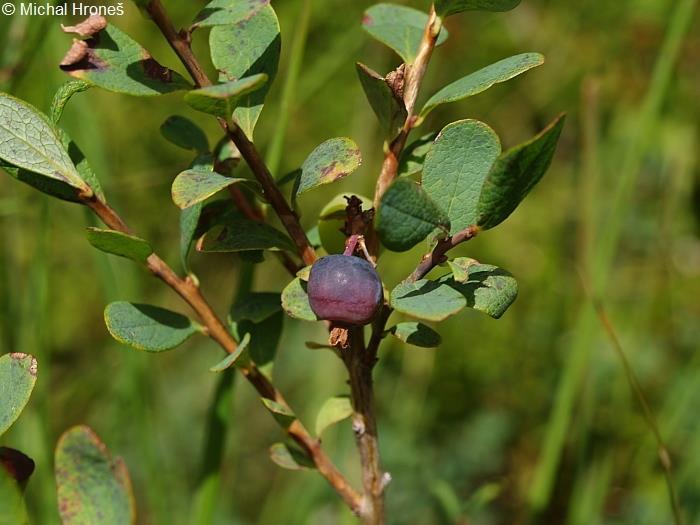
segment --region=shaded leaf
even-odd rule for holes
[[[266,74],[269,80],[262,88],[241,98],[233,114],[233,120],[238,124],[248,137],[252,139],[254,127],[262,110],[264,99],[277,72],[280,52],[280,29],[276,15],[271,6],[266,5],[251,17],[234,24],[214,26],[210,34],[210,47],[213,64],[221,73],[222,80],[235,80],[261,73]]]
[[[15,422],[28,402],[36,381],[38,364],[33,356],[23,353],[11,353],[0,356],[0,436]]]
[[[478,225],[485,229],[489,229],[495,227],[508,217],[542,177],[550,165],[563,127],[565,116],[561,115],[546,128],[534,138],[503,153],[496,162],[484,182],[478,202]]]
[[[251,357],[262,371],[264,373],[269,376],[272,370],[272,366],[283,330],[284,316],[281,310],[281,306],[278,303],[278,311],[258,322],[245,319],[232,322],[232,332],[239,339],[250,333],[251,339],[247,349]],[[277,297],[279,303],[279,294]]]
[[[204,205],[201,203],[197,203],[181,211],[179,223],[180,227],[180,260],[183,268],[186,273],[191,273],[189,261],[189,255],[195,240],[199,222]]]
[[[59,87],[53,98],[49,114],[51,120],[55,125],[59,122],[66,105],[73,95],[85,91],[91,87],[91,84],[81,80],[69,80]]]
[[[0,447],[0,470],[5,472],[18,483],[20,488],[24,489],[29,478],[35,470],[35,463],[30,457],[18,450],[7,447]],[[0,518],[0,524],[4,522]]]
[[[266,398],[260,398],[266,408],[270,411],[276,421],[283,429],[287,429],[296,418],[296,417],[290,408],[276,401]]]
[[[437,15],[443,17],[466,11],[494,11],[499,12],[508,11],[518,6],[521,0],[435,0],[435,8]]]
[[[137,262],[144,263],[153,252],[151,245],[146,241],[140,238],[117,231],[92,227],[87,228],[87,238],[91,245],[100,250],[107,253],[127,258]]]
[[[364,29],[373,37],[395,51],[406,63],[411,64],[416,56],[428,18],[427,14],[412,8],[393,4],[380,3],[372,6],[365,11],[362,23]],[[436,45],[440,45],[446,40],[448,35],[447,31],[443,28],[438,36]]]
[[[269,0],[211,0],[200,12],[194,20],[193,27],[204,27],[222,25],[236,24],[249,19],[253,16],[261,9],[269,4]]]
[[[504,82],[531,69],[544,63],[544,57],[538,53],[524,53],[507,58],[485,67],[446,86],[431,97],[426,103],[421,111],[420,116],[424,117],[439,105],[456,101],[478,94],[488,89],[497,83]]]
[[[205,234],[197,248],[203,252],[229,252],[255,250],[280,250],[295,251],[295,246],[287,235],[267,224],[243,218],[239,218],[232,222],[222,225],[215,226]]]
[[[160,131],[164,138],[176,145],[187,150],[193,150],[199,153],[205,153],[209,151],[209,145],[206,135],[202,129],[193,122],[185,117],[178,115],[174,115],[167,118],[160,128]]]
[[[123,301],[110,303],[105,309],[104,316],[107,328],[110,333],[116,340],[139,350],[144,350],[150,352],[159,352],[169,350],[178,346],[198,331],[198,327],[187,317],[169,310],[146,304],[136,304]]]
[[[136,513],[130,478],[126,465],[121,458],[112,458],[104,444],[94,432],[86,426],[76,426],[65,432],[58,441],[55,456],[57,492],[59,512],[64,525],[85,525],[92,524],[127,525],[135,523]]]
[[[293,443],[286,444],[282,443],[275,443],[269,448],[270,459],[276,464],[284,469],[293,470],[298,470],[311,469],[316,468],[314,464],[303,451],[299,446]]]
[[[314,149],[301,166],[302,172],[296,194],[299,195],[320,185],[331,183],[350,174],[360,166],[362,161],[360,150],[356,143],[348,138],[342,137],[327,140]]]
[[[460,292],[465,297],[468,307],[481,311],[495,318],[499,318],[516,299],[518,290],[517,281],[510,273],[496,266],[476,263],[469,266],[467,279],[463,281],[458,281],[451,275],[445,276],[438,281]]]
[[[230,314],[231,320],[236,321],[248,320],[256,323],[260,323],[274,314],[282,310],[280,294],[273,292],[255,292],[247,294],[235,302],[231,309]]]
[[[399,165],[397,174],[399,177],[412,175],[422,171],[426,155],[431,148],[438,132],[431,132],[415,140],[406,146],[402,152],[399,161]]]
[[[397,136],[404,124],[407,117],[407,113],[403,101],[396,95],[383,77],[368,67],[361,63],[357,63],[356,67],[359,79],[369,103],[377,117],[387,139],[390,140]]]
[[[45,115],[29,104],[0,91],[0,159],[11,165],[66,184],[79,191],[88,193],[90,189],[80,176],[63,145],[59,134]]]
[[[320,409],[316,419],[315,432],[317,436],[321,436],[324,430],[329,427],[349,417],[353,414],[352,402],[348,396],[336,396],[326,400]]]
[[[284,311],[291,317],[298,319],[310,321],[314,321],[318,320],[310,305],[306,289],[306,283],[297,277],[290,282],[282,291],[281,300]]]
[[[185,94],[184,100],[189,106],[198,111],[216,116],[227,120],[231,117],[238,102],[242,97],[259,89],[267,80],[267,75],[263,74],[257,74],[237,80],[193,90]]]
[[[409,179],[396,179],[382,197],[376,216],[376,228],[383,245],[393,251],[404,251],[408,250],[424,239],[435,229],[449,230],[450,222],[446,214],[431,199],[421,186]]]
[[[440,345],[441,341],[440,335],[430,327],[418,322],[402,322],[390,328],[390,333],[400,340],[404,342],[415,346],[427,348],[434,348]]]
[[[458,312],[466,306],[467,302],[465,298],[461,293],[449,286],[438,282],[423,279],[412,283],[402,282],[392,290],[390,304],[397,311],[414,317],[431,321],[441,321]]]
[[[217,173],[205,167],[199,166],[182,172],[174,179],[171,189],[172,200],[179,208],[184,209],[203,201],[220,191],[236,183],[252,183],[248,179],[231,177]]]
[[[212,372],[221,372],[233,366],[238,359],[243,353],[247,348],[250,341],[250,334],[247,333],[241,340],[238,344],[235,351],[229,354],[220,362],[214,366],[209,369]]]
[[[496,134],[485,124],[475,120],[461,120],[448,125],[441,131],[427,155],[424,163],[422,180],[425,191],[444,211],[450,219],[452,234],[476,223],[478,215],[477,208],[484,181],[501,151],[500,143]]]
[[[129,36],[110,23],[106,28],[87,40],[77,41],[85,43],[83,47],[74,57],[70,51],[61,64],[61,69],[74,77],[110,91],[138,96],[154,96],[188,89],[192,87],[180,74],[159,64],[148,52]]]

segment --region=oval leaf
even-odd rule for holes
[[[298,319],[309,321],[314,321],[318,320],[310,305],[306,289],[306,283],[297,277],[288,284],[282,292],[281,299],[282,306],[285,312],[291,317]]]
[[[467,302],[463,295],[449,286],[438,282],[423,279],[412,283],[403,282],[397,285],[391,293],[391,306],[397,311],[414,317],[431,321],[441,321],[458,312],[466,306]]]
[[[182,343],[198,331],[198,327],[187,317],[169,310],[149,305],[120,301],[109,304],[105,309],[104,316],[107,328],[111,335],[118,341],[137,349],[152,352],[160,352],[174,348]]]
[[[206,135],[202,129],[193,122],[185,117],[178,115],[173,115],[167,119],[161,126],[160,131],[164,138],[176,145],[184,149],[197,151],[199,153],[205,153],[209,151],[209,145]]]
[[[382,242],[388,249],[399,252],[408,250],[424,239],[437,228],[447,231],[450,226],[450,222],[446,214],[433,201],[420,186],[411,180],[405,178],[396,180],[387,190],[382,197],[376,216],[376,228]]]
[[[481,311],[494,318],[500,318],[517,297],[518,287],[516,279],[508,272],[496,266],[476,263],[468,266],[466,279],[459,281],[452,275],[445,276],[438,281],[443,284],[449,286],[463,295],[468,307]]]
[[[16,167],[62,182],[82,192],[90,192],[90,188],[82,179],[64,147],[60,136],[47,117],[29,104],[0,91],[0,159]]]
[[[219,174],[204,167],[196,167],[182,172],[174,179],[171,189],[171,195],[174,203],[180,208],[185,209],[203,201],[220,191],[236,183],[248,183],[253,182],[243,178],[237,178]]]
[[[434,202],[438,203],[450,219],[451,227],[450,233],[455,233],[477,222],[477,206],[484,181],[501,151],[500,143],[496,134],[485,124],[475,120],[462,120],[450,124],[441,131],[427,155],[424,163],[422,180],[425,191]]]
[[[37,360],[29,354],[19,353],[12,353],[0,356],[0,436],[4,433],[17,419],[26,405],[36,382],[37,372]]]
[[[542,177],[550,165],[564,124],[565,116],[561,115],[546,128],[542,132],[532,139],[503,153],[498,159],[485,180],[478,201],[478,225],[484,229],[494,228],[508,217]]]
[[[76,426],[65,432],[58,441],[55,457],[57,492],[59,512],[64,525],[82,525],[102,523],[112,525],[127,525],[135,523],[135,506],[130,479],[126,466],[121,458],[112,458],[104,444],[92,430],[85,426]]]
[[[324,430],[329,427],[349,417],[353,414],[352,402],[348,396],[337,396],[332,397],[325,401],[318,413],[316,421],[315,430],[317,436],[321,436]]]
[[[117,231],[90,227],[87,230],[87,238],[91,245],[100,250],[107,253],[127,258],[137,262],[144,263],[153,252],[151,245],[146,240]]]
[[[269,0],[211,0],[200,12],[194,20],[193,28],[200,27],[235,24],[249,19],[265,6],[269,4]]]
[[[492,11],[499,12],[508,11],[518,6],[521,0],[435,0],[435,8],[437,15],[443,17],[467,11]]]
[[[136,41],[113,25],[109,24],[103,30],[86,40],[77,40],[62,62],[60,68],[75,78],[81,79],[106,90],[138,96],[153,96],[191,88],[192,86],[178,73],[161,65],[144,50]]]
[[[260,88],[267,80],[267,75],[263,74],[257,74],[251,76],[221,84],[205,87],[186,93],[184,99],[189,106],[198,111],[226,119],[231,118],[237,103],[243,96]]]
[[[314,469],[315,465],[301,449],[295,444],[274,443],[269,449],[270,459],[276,464],[285,469],[294,470]]]
[[[287,429],[297,418],[290,408],[276,401],[265,398],[260,398],[264,405],[273,416],[275,420],[283,429]]]
[[[238,359],[246,349],[250,341],[250,334],[246,333],[236,348],[235,351],[229,354],[220,362],[214,366],[209,369],[212,372],[221,372],[231,367]]]
[[[430,98],[421,111],[420,116],[424,117],[439,105],[456,101],[478,94],[488,89],[497,83],[501,83],[544,63],[544,57],[538,53],[524,53],[504,59],[479,70],[456,81],[443,88]]]
[[[313,150],[303,163],[301,176],[296,194],[299,195],[320,185],[331,183],[350,174],[360,166],[362,161],[360,150],[354,141],[348,138],[342,137],[327,140]]]
[[[374,38],[394,50],[406,63],[411,64],[415,59],[428,19],[427,14],[413,8],[392,4],[381,3],[373,6],[365,11],[362,23],[364,29]],[[447,39],[448,33],[443,27],[438,36],[436,45],[440,45]]]
[[[207,232],[197,249],[203,252],[229,252],[259,250],[270,250],[275,251],[284,250],[295,252],[296,248],[290,238],[280,231],[267,224],[242,218],[238,218],[228,224],[216,226]]]
[[[418,322],[403,322],[393,326],[390,330],[391,334],[403,342],[419,347],[430,348],[434,348],[440,345],[441,341],[440,335],[430,327]]]
[[[263,87],[243,97],[239,102],[233,114],[233,120],[238,124],[248,137],[252,139],[253,131],[263,107],[264,99],[277,72],[281,44],[279,23],[272,6],[266,5],[249,18],[234,24],[218,25],[211,30],[209,43],[213,65],[221,72],[221,80],[235,80],[261,73],[266,74],[269,80]]]
[[[404,124],[407,117],[407,113],[403,100],[395,94],[385,79],[373,70],[361,63],[356,64],[357,73],[366,96],[386,136],[389,141],[397,136]]]

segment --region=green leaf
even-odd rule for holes
[[[393,91],[385,79],[376,72],[363,64],[357,62],[356,67],[358,76],[366,96],[386,136],[389,141],[398,135],[404,124],[407,117],[407,112],[403,100],[398,97]]]
[[[411,64],[415,58],[423,35],[424,29],[428,21],[428,15],[415,9],[398,5],[381,3],[373,6],[365,11],[362,24],[364,29],[374,38],[394,50],[407,64]],[[438,36],[436,45],[440,45],[446,40],[448,35],[447,31],[443,27]]]
[[[91,245],[100,250],[107,253],[127,258],[137,262],[144,263],[153,252],[152,246],[146,241],[140,238],[117,231],[92,227],[87,228],[87,238]]]
[[[71,139],[67,132],[58,127],[57,131],[62,143],[77,171],[81,179],[91,188],[93,193],[104,203],[106,200],[101,185],[95,173],[84,154],[77,144]],[[79,196],[75,190],[71,191],[75,196],[72,198],[77,201]]]
[[[249,19],[256,14],[259,10],[268,5],[270,0],[211,0],[200,12],[195,19],[192,28],[222,25],[236,24]]]
[[[224,225],[217,225],[206,233],[198,249],[203,252],[230,252],[254,250],[286,250],[292,252],[296,251],[292,241],[285,234],[269,225],[243,218],[239,218]]]
[[[37,370],[37,360],[29,354],[19,353],[12,353],[0,356],[0,436],[16,421],[27,403],[36,382]]]
[[[182,148],[189,150],[193,150],[201,154],[209,151],[209,145],[206,135],[202,129],[193,122],[185,117],[178,115],[174,115],[169,117],[160,127],[160,131],[164,138],[174,144]]]
[[[0,159],[11,165],[66,184],[81,192],[90,192],[89,186],[83,181],[65,149],[59,134],[46,116],[28,103],[0,91]]]
[[[79,41],[87,44],[82,53],[83,57],[77,60],[68,58],[76,49],[76,43],[61,64],[61,69],[73,77],[87,82],[109,91],[137,96],[152,96],[190,89],[191,85],[178,73],[159,64],[150,54],[128,35],[110,23],[106,28],[87,40]]]
[[[65,432],[58,441],[55,456],[55,464],[58,504],[59,511],[63,525],[83,525],[90,524],[129,525],[135,523],[136,515],[134,497],[127,467],[121,458],[112,458],[104,444],[94,432],[86,426],[76,426]]]
[[[465,297],[468,307],[484,312],[494,318],[500,318],[510,305],[515,301],[518,291],[517,281],[510,273],[496,266],[476,263],[468,266],[467,270],[468,274],[465,280],[459,281],[452,275],[445,276],[438,281],[450,287],[459,292]]]
[[[27,525],[29,522],[23,496],[18,483],[0,466],[0,525]]]
[[[266,398],[260,398],[266,408],[270,411],[276,421],[283,429],[287,429],[297,418],[290,408],[276,401]]]
[[[430,327],[418,322],[402,322],[390,328],[390,333],[403,342],[419,347],[430,348],[434,348],[440,345],[441,341],[440,335]]]
[[[298,319],[309,321],[314,321],[318,320],[310,305],[306,289],[306,283],[297,277],[288,284],[282,292],[281,299],[282,306],[285,312],[291,317]]]
[[[458,312],[466,306],[467,302],[465,298],[461,293],[449,286],[438,282],[423,279],[412,283],[403,282],[396,286],[391,293],[391,306],[397,311],[414,317],[431,321],[441,321]]]
[[[399,252],[408,250],[424,239],[435,229],[449,230],[450,222],[446,214],[435,204],[422,187],[411,180],[406,178],[395,180],[382,197],[376,216],[376,227],[381,241],[388,249]]]
[[[353,409],[351,401],[348,396],[338,396],[332,397],[325,401],[318,413],[316,420],[315,429],[316,435],[320,437],[324,430],[333,425],[349,417],[353,414]]]
[[[350,174],[360,166],[362,161],[360,150],[354,141],[349,138],[343,137],[327,140],[314,149],[301,166],[302,172],[296,194],[299,195],[320,185],[329,184]]]
[[[233,119],[241,128],[249,138],[253,138],[253,131],[263,107],[264,99],[277,72],[280,52],[280,29],[276,15],[271,6],[266,5],[251,17],[234,24],[214,26],[210,34],[210,47],[213,64],[221,73],[222,80],[235,80],[261,73],[266,74],[269,80],[263,87],[242,98],[233,114]]]
[[[456,101],[478,94],[488,89],[497,83],[504,82],[531,69],[544,63],[544,57],[538,53],[524,53],[507,58],[483,68],[448,85],[436,93],[427,101],[420,114],[422,119],[439,105]]]
[[[441,131],[427,155],[424,163],[422,180],[425,191],[434,202],[438,203],[450,219],[452,234],[477,223],[477,206],[484,181],[501,151],[500,143],[496,134],[485,124],[475,120],[461,120],[448,125]]]
[[[443,17],[467,11],[492,11],[499,12],[508,11],[518,6],[521,0],[435,0],[435,7],[437,15]]]
[[[137,349],[152,352],[159,352],[169,350],[178,346],[198,331],[199,327],[187,317],[169,310],[150,305],[129,303],[124,301],[110,303],[105,309],[104,316],[107,328],[111,335],[118,341]]]
[[[247,294],[242,298],[235,302],[230,311],[230,320],[235,321],[248,320],[257,323],[261,322],[282,310],[280,294],[272,292],[257,292]]]
[[[251,340],[248,349],[250,355],[253,360],[266,375],[270,375],[283,329],[284,317],[279,304],[279,295],[277,295],[278,311],[266,318],[258,322],[247,319],[240,319],[231,323],[232,333],[239,339],[250,333]]]
[[[298,445],[290,442],[289,444],[280,443],[276,443],[271,446],[269,450],[270,458],[273,462],[282,468],[290,470],[302,470],[315,468],[315,465]]]
[[[338,253],[343,253],[347,237],[344,232],[344,228],[347,215],[346,211],[347,205],[347,198],[353,195],[360,199],[362,203],[363,210],[370,210],[373,206],[372,199],[368,198],[364,196],[346,192],[337,195],[327,203],[321,211],[319,216],[318,231],[321,245],[329,254]]]
[[[399,161],[398,174],[399,177],[412,175],[422,171],[426,155],[430,150],[438,132],[431,132],[415,140],[405,147],[401,154]]]
[[[458,257],[454,259],[447,262],[452,272],[454,279],[459,282],[464,282],[468,280],[469,274],[469,268],[480,263],[476,260],[471,258],[465,257]]]
[[[196,238],[202,235],[206,230],[200,230],[200,219],[205,208],[204,203],[197,203],[181,211],[179,224],[180,226],[180,255],[181,263],[185,272],[190,273],[189,258],[189,254]],[[213,170],[213,159],[210,154],[201,154],[192,163],[191,168]]]
[[[563,127],[565,116],[561,114],[546,128],[534,138],[503,153],[496,162],[484,182],[478,202],[478,225],[485,230],[496,226],[506,219],[539,181],[550,166]]]
[[[238,344],[234,352],[228,355],[220,362],[214,366],[209,369],[212,372],[221,372],[233,366],[240,356],[241,356],[248,346],[250,342],[250,334],[247,333],[241,340]]]
[[[196,167],[182,172],[174,179],[171,189],[172,200],[179,208],[184,209],[203,201],[220,191],[236,183],[251,183],[250,179],[231,177],[217,173],[205,167]]]
[[[231,117],[238,102],[244,96],[257,90],[267,82],[267,76],[263,73],[250,76],[237,80],[193,90],[185,94],[184,100],[189,106],[198,111],[216,116],[227,120]]]
[[[58,123],[69,100],[76,94],[85,91],[91,87],[91,84],[81,80],[69,80],[59,87],[53,98],[49,115],[51,120],[54,124]]]

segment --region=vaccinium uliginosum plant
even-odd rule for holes
[[[505,270],[467,258],[450,258],[450,249],[503,222],[545,173],[551,161],[564,122],[561,116],[531,140],[503,152],[497,134],[483,122],[469,119],[448,123],[440,132],[424,132],[410,142],[411,135],[435,107],[471,96],[544,63],[541,54],[527,53],[506,58],[446,85],[418,107],[419,91],[433,51],[449,37],[442,24],[447,17],[471,10],[506,11],[516,7],[520,0],[436,0],[427,12],[390,4],[377,4],[366,11],[362,24],[370,35],[394,50],[402,62],[385,76],[358,62],[359,81],[385,135],[385,155],[372,200],[348,194],[330,204],[320,218],[319,235],[309,235],[301,226],[295,208],[298,195],[351,174],[362,161],[356,143],[345,137],[321,142],[297,171],[283,177],[271,173],[251,139],[270,85],[276,76],[280,49],[280,29],[273,7],[265,0],[213,0],[186,30],[176,31],[160,0],[136,0],[142,12],[155,23],[187,69],[189,80],[160,64],[132,38],[100,16],[64,30],[77,36],[60,66],[73,79],[58,90],[48,116],[22,100],[0,93],[0,158],[10,175],[50,195],[89,207],[107,227],[87,229],[88,242],[103,251],[134,260],[176,291],[192,309],[196,320],[155,306],[116,301],[105,309],[106,327],[117,340],[144,351],[168,351],[197,333],[215,340],[228,355],[213,371],[236,367],[257,391],[286,434],[287,442],[271,447],[272,458],[284,468],[315,467],[364,523],[384,523],[384,492],[390,478],[381,467],[373,402],[372,373],[383,339],[390,336],[416,346],[438,346],[440,335],[421,322],[388,323],[394,312],[436,324],[468,306],[498,319],[517,296],[517,281]],[[183,116],[171,116],[160,129],[167,140],[196,153],[190,167],[173,178],[172,199],[181,210],[181,276],[158,256],[147,241],[137,237],[109,203],[87,161],[59,124],[63,108],[74,94],[93,87],[135,96],[154,96],[177,91],[184,92],[183,105],[217,119],[223,135],[213,149],[202,130]],[[319,414],[316,435],[307,430],[272,382],[270,370],[282,325],[283,313],[305,321],[325,320],[330,331],[330,346],[348,367],[351,398],[332,398]],[[237,296],[227,323],[215,313],[203,295],[188,262],[192,246],[200,252],[234,252],[247,264],[261,263],[267,250],[291,273],[292,281],[281,293],[246,292]],[[362,465],[361,489],[353,486],[330,461],[317,438],[325,426],[351,416]],[[383,291],[380,266],[392,260],[388,252],[375,270],[380,246],[391,252],[403,252],[428,239],[428,248],[415,270],[390,292]],[[192,31],[208,30],[211,58],[219,76],[213,81],[205,73],[189,44]],[[278,216],[285,232],[268,224],[264,203]],[[238,167],[243,160],[254,177]],[[317,250],[324,249],[329,255],[317,259]],[[64,489],[64,498],[80,497]],[[210,198],[226,190],[225,198]]]

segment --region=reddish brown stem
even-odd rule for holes
[[[223,323],[205,299],[196,283],[188,278],[181,278],[154,252],[148,259],[146,264],[150,272],[171,287],[194,311],[205,328],[206,334],[219,344],[227,353],[232,353],[236,350],[237,344]],[[318,470],[355,513],[359,513],[361,508],[361,496],[350,485],[321,448],[318,440],[313,437],[297,418],[287,429],[288,435],[305,450],[316,466]],[[262,397],[273,400],[285,407],[289,406],[282,394],[258,368],[250,359],[239,367],[241,372]],[[125,233],[131,233],[130,229],[112,207],[93,196],[82,201],[110,228]]]
[[[447,252],[459,244],[467,241],[476,236],[480,231],[479,226],[470,226],[451,236],[438,242],[434,249],[423,257],[420,263],[412,273],[406,280],[408,282],[414,282],[423,278],[436,266],[443,263],[447,260]]]

